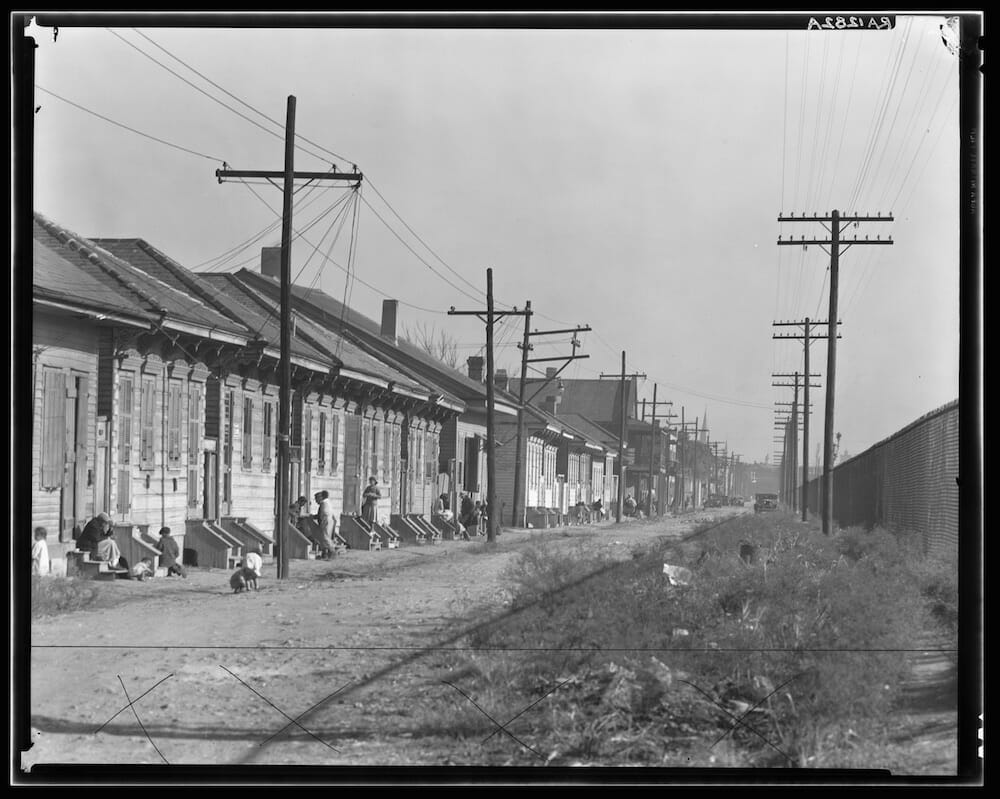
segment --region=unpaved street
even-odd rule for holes
[[[290,579],[278,583],[273,564],[267,564],[258,594],[232,595],[225,571],[194,570],[189,579],[163,578],[142,583],[123,581],[105,584],[97,607],[35,621],[32,627],[31,705],[36,744],[23,763],[418,765],[482,763],[481,735],[466,740],[445,726],[446,711],[466,700],[442,681],[457,682],[462,653],[451,646],[468,629],[503,611],[507,597],[503,572],[527,546],[585,548],[625,560],[660,537],[679,538],[697,524],[736,509],[675,519],[539,531],[506,531],[491,553],[479,542],[453,542],[374,553],[349,551],[333,561],[292,561]],[[511,715],[517,711],[491,707],[490,712]],[[490,746],[510,744],[497,735]]]

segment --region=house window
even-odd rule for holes
[[[327,435],[326,430],[327,426],[326,421],[326,413],[321,411],[319,415],[318,455],[317,473],[324,473],[326,466],[326,441]]]
[[[331,416],[331,425],[330,469],[331,473],[336,471],[338,467],[339,423],[339,416],[335,414]]]
[[[118,470],[117,491],[117,513],[121,516],[127,516],[130,510],[131,490],[132,439],[134,387],[133,378],[120,376],[118,388],[118,404],[116,416],[118,430],[117,453]]]
[[[274,403],[265,401],[263,406],[262,443],[262,470],[270,473],[272,464],[272,454],[274,450]]]
[[[167,462],[169,468],[181,468],[181,386],[176,383],[171,383],[168,391],[167,428]]]
[[[155,419],[156,380],[152,378],[142,380],[140,415],[140,469],[152,469],[155,465],[155,440],[156,436]]]
[[[65,459],[66,413],[66,389],[65,374],[60,371],[46,369],[43,373],[43,380],[41,448],[41,489],[54,489],[62,486]]]
[[[242,465],[245,470],[251,469],[253,462],[253,422],[253,399],[250,397],[245,397],[243,407],[242,434]]]
[[[373,420],[372,425],[370,443],[370,465],[371,475],[378,476],[379,460],[378,445],[379,423]]]
[[[200,476],[202,397],[201,387],[193,384],[189,388],[188,427],[188,476],[187,480],[188,498],[188,507],[194,508],[198,506],[200,491]]]

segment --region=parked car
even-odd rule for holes
[[[774,511],[778,509],[778,498],[777,494],[769,493],[759,493],[755,495],[754,511],[757,513],[764,511]]]
[[[745,501],[742,496],[738,496],[733,498],[732,505],[735,506],[742,507],[745,505]]]
[[[716,494],[710,494],[706,500],[704,506],[706,508],[723,507],[724,503],[724,497]]]

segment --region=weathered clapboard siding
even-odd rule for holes
[[[97,326],[85,321],[70,319],[35,309],[33,316],[32,342],[34,351],[32,377],[33,426],[31,458],[32,480],[32,528],[43,525],[49,532],[49,541],[70,540],[69,530],[75,525],[82,527],[94,513],[93,472],[95,461],[95,420],[97,412],[98,357]],[[77,377],[87,378],[88,395],[84,414],[86,421],[81,440],[85,447],[87,485],[80,487],[85,490],[81,518],[62,519],[62,488],[44,488],[41,484],[45,371],[62,373],[67,386],[74,385]],[[75,462],[74,442],[65,442],[63,449],[63,469],[73,469]],[[62,402],[73,405],[70,397],[64,397]]]
[[[303,480],[299,488],[306,496],[315,512],[313,496],[324,489],[329,493],[331,505],[336,517],[344,511],[344,483],[345,466],[344,449],[344,400],[337,401],[332,395],[313,392],[304,397],[302,412],[302,442],[303,452],[301,470],[303,475],[308,474],[308,481]],[[323,459],[319,459],[321,448]]]
[[[148,526],[153,532],[165,525],[177,533],[184,530],[187,516],[188,479],[187,440],[184,433],[187,420],[187,400],[191,367],[184,360],[162,361],[158,355],[130,350],[114,360],[110,446],[109,451],[112,499],[109,511],[116,521]],[[131,393],[122,387],[123,381],[131,382]]]
[[[263,532],[272,535],[274,531],[276,458],[272,458],[269,469],[263,466],[264,444],[263,429],[265,401],[277,401],[276,388],[253,378],[243,378],[239,389],[234,391],[232,459],[231,470],[232,514],[245,517]]]

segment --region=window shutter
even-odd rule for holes
[[[268,473],[271,469],[273,445],[273,437],[274,425],[273,412],[274,404],[270,402],[265,402],[263,408],[262,441],[262,470]]]
[[[318,458],[317,471],[321,474],[325,471],[326,451],[326,413],[320,410],[319,417]]]
[[[338,457],[339,429],[339,416],[334,413],[331,417],[331,442],[330,455],[331,473],[337,470],[339,463]]]
[[[171,384],[168,395],[168,464],[175,468],[180,466],[181,454],[181,385]]]
[[[65,375],[61,371],[45,370],[43,374],[42,425],[40,457],[41,465],[41,488],[52,489],[61,486],[64,466],[66,423],[66,388]]]
[[[250,397],[244,397],[242,440],[242,463],[244,469],[251,469],[253,461],[253,424],[252,420],[253,416],[253,399]]]
[[[306,474],[310,473],[312,469],[312,408],[306,407],[303,412],[302,431],[303,463],[303,467]]]

